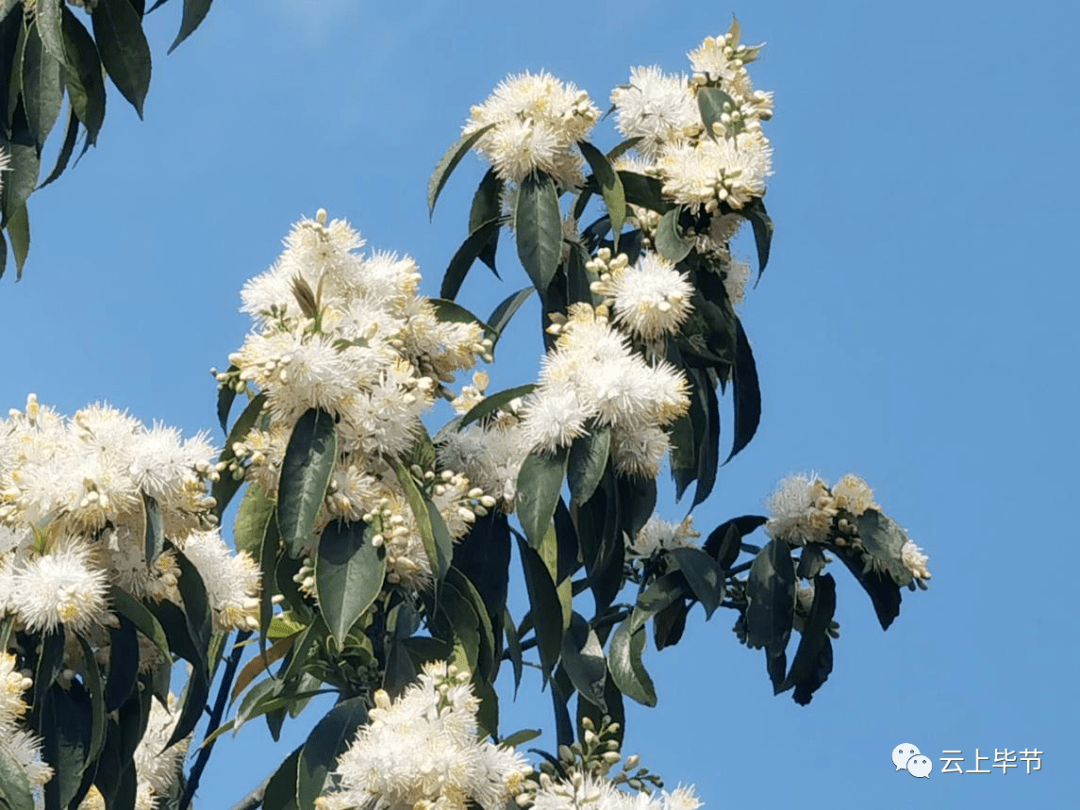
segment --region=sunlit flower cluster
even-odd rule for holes
[[[627,792],[619,789],[612,781],[592,773],[575,774],[565,779],[556,779],[547,774],[540,774],[540,789],[532,795],[531,810],[696,810],[702,806],[692,788],[680,786],[670,793],[661,791],[654,795],[642,792]]]
[[[218,628],[249,627],[256,623],[258,576],[247,555],[232,556],[219,536],[208,486],[219,477],[214,450],[203,432],[185,441],[176,429],[157,424],[150,428],[124,412],[103,404],[88,406],[67,420],[29,395],[25,412],[14,410],[0,424],[0,613],[13,616],[20,630],[44,634],[59,627],[84,636],[115,623],[107,593],[115,585],[136,597],[183,604],[177,584],[180,573],[175,550],[167,548],[148,560],[145,552],[149,510],[160,517],[164,537],[188,557],[206,583],[213,583],[209,599]],[[108,645],[108,634],[101,634],[103,647]],[[214,554],[199,553],[212,547]]]
[[[361,728],[351,745],[338,761],[334,777],[337,787],[316,800],[318,810],[343,810],[365,806],[373,810],[463,810],[473,804],[487,810],[504,810],[507,802],[517,794],[531,769],[517,752],[478,739],[477,713],[479,705],[466,674],[443,662],[426,663],[420,678],[395,701],[382,689],[375,693],[369,724]]]
[[[632,348],[628,339],[608,322],[607,308],[580,303],[569,306],[568,317],[552,313],[550,332],[558,335],[554,349],[544,357],[537,389],[524,403],[522,423],[526,444],[547,453],[568,445],[592,427],[611,427],[611,454],[617,472],[624,475],[654,477],[669,443],[664,428],[689,409],[686,377],[663,360],[651,364]]]
[[[873,491],[865,481],[849,472],[830,488],[820,477],[797,474],[784,478],[766,502],[770,515],[764,527],[770,537],[794,544],[831,543],[840,548],[849,547],[863,551],[866,567],[881,570],[889,570],[889,561],[878,559],[866,549],[860,539],[857,518],[869,512],[881,512],[881,507],[874,501]],[[931,576],[927,567],[928,557],[894,524],[888,523],[903,538],[899,548],[899,562],[916,580],[928,580]]]
[[[191,735],[171,746],[167,745],[179,719],[179,713],[175,696],[170,693],[165,707],[155,699],[152,703],[147,728],[134,753],[137,781],[136,810],[154,810],[162,806],[162,799],[167,796],[170,788],[179,775],[191,741]]]
[[[492,163],[499,177],[505,181],[519,183],[536,170],[545,171],[566,188],[579,186],[582,181],[582,158],[574,149],[576,143],[586,137],[600,117],[600,112],[585,92],[542,71],[538,74],[525,73],[510,76],[499,84],[485,102],[472,108],[470,118],[464,128],[465,136],[489,126],[493,127],[477,140],[475,149]]]
[[[290,233],[283,253],[271,268],[247,283],[242,292],[243,308],[256,322],[240,350],[229,357],[233,368],[218,375],[219,384],[266,398],[261,416],[244,437],[230,448],[235,458],[228,473],[258,483],[271,496],[276,495],[288,441],[298,419],[311,408],[318,408],[335,417],[338,453],[324,505],[318,517],[312,541],[331,520],[372,522],[386,548],[388,581],[418,590],[431,583],[431,564],[393,459],[403,459],[425,434],[421,419],[457,372],[474,366],[478,358],[491,360],[490,345],[478,323],[442,319],[433,301],[416,294],[421,275],[412,259],[385,253],[362,254],[363,238],[343,219],[328,220],[324,210],[313,220],[303,219]],[[460,538],[490,501],[458,469],[417,467],[412,473],[418,486],[433,500],[453,539]]]
[[[693,516],[687,516],[682,522],[677,524],[666,521],[654,515],[649,519],[632,540],[627,536],[627,552],[633,556],[644,558],[648,558],[661,551],[684,547],[695,547],[697,538],[701,535],[693,527]]]

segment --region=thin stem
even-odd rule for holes
[[[229,693],[244,650],[244,642],[253,634],[246,630],[237,632],[222,678],[204,737],[204,741],[212,735],[219,727],[227,705]],[[216,741],[216,739],[202,746],[191,771],[179,805],[179,810],[188,810],[199,785],[200,780]]]
[[[750,569],[753,563],[749,561],[734,567],[728,571],[728,577],[734,576]]]

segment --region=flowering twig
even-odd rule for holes
[[[200,779],[217,739],[210,739],[219,726],[226,707],[233,680],[237,671],[245,642],[252,634],[250,630],[237,632],[222,678],[205,734],[204,740],[211,740],[201,747],[186,784],[179,806],[179,810],[187,810],[199,785]]]

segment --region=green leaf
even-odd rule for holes
[[[617,254],[619,237],[626,215],[626,199],[622,183],[610,160],[588,141],[580,141],[578,145],[599,183],[610,220],[614,244],[613,252]]]
[[[58,117],[62,105],[63,91],[61,80],[61,62],[43,46],[37,25],[28,30],[24,53],[22,70],[23,102],[30,131],[39,150],[43,145]]]
[[[22,52],[25,46],[26,28],[22,14],[8,14],[8,9],[4,8],[0,14],[0,77],[7,77],[7,81],[0,80],[0,133],[10,134],[11,117],[21,93]],[[12,0],[1,0],[8,4]]]
[[[530,384],[525,385],[497,392],[486,397],[463,416],[458,423],[457,430],[461,430],[468,425],[482,419],[498,410],[507,406],[515,399],[525,397],[536,389],[536,384]]]
[[[498,744],[500,748],[507,749],[517,748],[525,743],[535,739],[542,735],[542,730],[538,729],[522,729],[501,739]]]
[[[6,748],[0,748],[0,800],[7,810],[35,810],[35,804],[31,788],[25,768],[10,755]]]
[[[221,385],[218,390],[217,405],[217,412],[219,423],[223,432],[227,437],[229,433],[228,422],[228,417],[237,394],[236,389],[231,385]],[[239,370],[235,364],[231,364],[227,370],[226,374],[233,374]]]
[[[551,283],[557,271],[562,249],[562,225],[557,192],[552,178],[543,172],[539,172],[522,180],[517,197],[514,219],[518,256],[524,268],[538,291],[543,294]]]
[[[883,568],[899,586],[907,586],[914,578],[902,561],[902,548],[909,540],[905,532],[893,521],[878,510],[870,509],[857,517],[855,522],[858,529],[859,537],[867,553],[874,558],[876,568]]]
[[[493,168],[484,175],[472,201],[469,218],[469,229],[470,233],[486,222],[500,217],[502,212],[502,194],[504,185]],[[499,232],[497,231],[481,249],[478,257],[499,277],[495,262]]]
[[[793,698],[799,705],[809,705],[813,694],[827,679],[832,669],[833,660],[831,640],[828,631],[836,608],[835,580],[827,573],[814,578],[814,597],[796,654],[787,677],[778,691],[784,691],[795,686]]]
[[[263,810],[298,810],[298,805],[296,800],[298,764],[302,746],[296,749],[287,757],[270,778],[263,795],[262,806]]]
[[[692,250],[694,242],[681,234],[679,228],[679,218],[682,211],[681,207],[675,207],[665,213],[661,219],[657,229],[655,240],[656,249],[664,258],[676,264],[684,259]]]
[[[439,195],[452,172],[464,156],[495,124],[491,123],[467,135],[464,135],[447,150],[436,166],[429,181],[428,188],[428,194],[429,216],[433,215],[434,208]]]
[[[180,29],[176,38],[168,50],[170,54],[197,29],[209,12],[213,0],[183,0],[183,11]]]
[[[567,471],[567,479],[573,502],[584,503],[592,497],[604,473],[607,464],[610,442],[610,429],[605,426],[595,429],[590,433],[574,440],[570,448]]]
[[[770,658],[775,658],[783,653],[788,643],[793,624],[795,597],[795,570],[787,543],[775,540],[768,543],[755,558],[750,569],[746,586],[748,605],[746,610],[747,644],[752,648],[764,648]]]
[[[480,617],[467,596],[454,585],[464,578],[454,580],[448,577],[439,605],[439,609],[445,617],[452,629],[455,653],[453,657],[460,668],[473,674],[475,683],[483,680],[480,663],[481,649]]]
[[[143,492],[142,496],[146,518],[145,543],[145,554],[147,566],[151,567],[164,548],[164,536],[161,510],[156,500]]]
[[[690,595],[686,579],[681,571],[671,571],[660,576],[651,582],[639,596],[630,618],[629,632],[635,632],[646,624],[649,618]]]
[[[516,512],[531,548],[538,549],[552,520],[566,473],[569,454],[567,448],[560,448],[554,453],[530,452],[521,467],[517,480],[517,499]]]
[[[562,603],[548,567],[539,553],[518,536],[518,547],[523,569],[533,619],[541,665],[545,680],[550,677],[558,661],[562,645],[564,621]]]
[[[308,737],[301,751],[298,763],[297,800],[300,810],[314,810],[316,800],[322,792],[328,775],[335,766],[338,758],[350,744],[359,728],[369,721],[364,697],[354,697],[340,702],[324,717],[318,722]]]
[[[273,516],[276,503],[266,492],[262,485],[257,482],[251,482],[241,501],[234,521],[233,536],[235,546],[238,551],[246,551],[257,561],[261,561],[264,541],[269,523]]]
[[[64,76],[72,108],[87,131],[87,146],[95,143],[105,117],[106,93],[98,50],[90,34],[78,19],[64,6],[62,25],[66,58]],[[48,39],[45,43],[48,48]]]
[[[758,281],[763,273],[769,259],[774,231],[774,223],[767,213],[763,200],[759,198],[755,198],[737,212],[745,218],[750,221],[754,235],[759,264]]]
[[[738,107],[730,96],[717,87],[702,87],[698,88],[697,95],[698,106],[707,135],[714,141],[719,135],[713,129],[713,124],[718,124],[721,130],[719,136],[723,137],[726,127],[720,120],[724,110],[724,105],[729,104],[732,111]]]
[[[13,213],[7,223],[8,232],[15,260],[17,272],[17,278],[21,278],[30,247],[30,236],[27,207],[24,203]]]
[[[451,260],[445,273],[440,290],[440,296],[444,299],[452,300],[456,297],[467,274],[477,258],[481,256],[484,249],[497,235],[503,223],[503,219],[500,217],[484,222],[471,231]]]
[[[740,320],[736,319],[736,354],[733,372],[734,436],[732,448],[726,460],[725,464],[749,444],[755,434],[760,422],[761,412],[761,395],[754,357],[747,337]]]
[[[580,614],[572,612],[569,627],[563,639],[562,652],[562,663],[577,692],[606,713],[605,688],[607,673],[607,664],[601,644],[595,632]]]
[[[45,180],[40,184],[39,189],[50,184],[61,176],[67,167],[75,147],[79,130],[79,120],[69,104],[67,125],[64,138],[53,169]]]
[[[612,638],[608,659],[608,668],[615,684],[623,694],[644,705],[651,707],[656,705],[656,694],[652,681],[645,669],[641,659],[647,641],[643,626],[631,631],[632,617],[628,617],[618,627]]]
[[[139,648],[137,634],[134,624],[126,618],[121,618],[119,626],[109,630],[110,649],[108,670],[105,691],[105,703],[107,711],[117,710],[126,702],[134,690],[139,672]]]
[[[594,277],[586,267],[589,257],[587,252],[581,245],[573,244],[569,246],[567,258],[563,266],[566,277],[567,304],[582,302],[595,306],[600,303],[602,297],[592,292],[591,285]]]
[[[49,690],[44,699],[42,726],[38,730],[42,737],[42,757],[54,770],[52,777],[46,784],[44,790],[46,808],[54,807],[59,808],[73,804],[82,784],[84,771],[87,765],[86,758],[91,742],[92,710],[89,697],[80,683],[74,681],[67,690],[56,684]]]
[[[344,647],[346,636],[353,625],[375,600],[382,587],[386,569],[385,548],[372,545],[372,539],[376,533],[372,527],[361,522],[347,523],[337,521],[328,525],[321,535],[315,565],[315,577],[319,608],[332,634],[340,647]]]
[[[251,400],[237,419],[227,437],[222,451],[219,457],[219,462],[227,464],[235,459],[234,445],[244,440],[251,429],[255,426],[261,415],[266,402],[266,394],[259,394]],[[214,512],[220,518],[228,504],[243,483],[242,479],[234,479],[228,467],[211,488],[211,493],[216,501]]]
[[[439,298],[428,299],[436,311],[437,316],[440,321],[451,323],[477,323],[487,334],[494,331],[470,311],[453,301]]]
[[[169,643],[165,631],[156,617],[140,602],[117,586],[112,586],[109,598],[112,609],[131,622],[136,628],[141,633],[156,646],[166,660],[171,660],[171,653]]]
[[[514,680],[514,693],[515,699],[522,679],[524,662],[522,649],[519,634],[509,610],[504,607],[502,614],[503,628],[506,635],[507,653],[511,662]]]
[[[661,181],[656,178],[629,171],[619,171],[618,175],[623,186],[627,202],[663,214],[672,209],[675,205],[664,198]]]
[[[709,535],[703,545],[703,549],[717,560],[724,571],[729,570],[740,552],[742,538],[764,525],[768,519],[764,516],[748,515],[731,519],[717,526]]]
[[[479,671],[474,677],[474,682],[491,680],[494,676],[496,668],[495,634],[487,604],[475,586],[464,573],[451,566],[447,576],[447,582],[455,588],[460,596],[468,603],[476,617],[479,644],[477,662]]]
[[[708,619],[720,605],[724,596],[724,574],[719,564],[703,550],[691,547],[668,549],[668,555],[674,559],[696,597],[703,605]]]
[[[98,665],[91,647],[81,635],[77,638],[82,649],[85,665],[85,669],[83,673],[91,701],[91,732],[89,748],[86,759],[88,763],[96,760],[104,747],[107,727],[105,690]]]
[[[690,606],[685,599],[678,599],[657,613],[654,617],[654,639],[658,651],[678,643],[684,632]]]
[[[300,558],[311,535],[317,515],[324,501],[337,454],[337,434],[333,416],[320,409],[312,408],[305,412],[296,423],[286,449],[279,483],[278,516],[279,529],[289,555],[294,558]]]
[[[487,322],[494,335],[493,342],[497,342],[513,316],[521,306],[531,295],[534,291],[534,287],[526,287],[510,295],[499,304],[492,313]]]
[[[62,13],[64,10],[65,0],[38,0],[35,16],[35,26],[44,49],[58,62],[65,63],[65,54]]]
[[[193,662],[198,670],[198,661],[203,662],[203,671],[206,672],[206,657],[213,629],[212,613],[205,584],[200,573],[193,563],[180,550],[175,550],[177,566],[181,570],[177,585],[183,601],[183,611],[189,635],[194,645],[198,660]]]
[[[399,460],[394,459],[393,465],[400,483],[405,492],[406,499],[413,513],[437,583],[441,583],[449,568],[453,553],[452,542],[442,517],[417,486],[410,473]]]
[[[102,63],[119,91],[134,107],[141,119],[143,114],[143,104],[149,88],[151,73],[151,58],[149,46],[142,30],[142,19],[129,0],[98,0],[92,14],[93,29]]]

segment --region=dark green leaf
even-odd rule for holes
[[[386,565],[384,548],[373,546],[372,539],[376,533],[372,527],[361,522],[347,523],[337,521],[328,525],[321,535],[315,566],[316,591],[319,607],[330,631],[340,646],[344,648],[345,638],[352,626],[374,601],[382,588]]]
[[[470,600],[449,579],[445,584],[439,607],[452,629],[455,653],[452,657],[460,668],[471,673],[475,673],[474,678],[479,682],[481,645],[480,619]]]
[[[440,321],[454,323],[477,323],[487,334],[494,331],[468,310],[455,302],[450,300],[435,298],[437,299],[428,299],[436,311],[437,316]]]
[[[620,234],[626,215],[626,199],[621,180],[607,157],[589,142],[581,141],[578,145],[598,181],[608,211],[614,242],[614,252],[618,253],[618,243]]]
[[[6,810],[35,810],[35,804],[31,788],[25,768],[9,754],[6,748],[0,748],[0,799],[4,804]]]
[[[433,172],[428,185],[428,195],[429,215],[433,214],[434,208],[440,193],[453,170],[468,151],[485,134],[496,124],[490,124],[462,137],[450,147],[440,160]]]
[[[674,207],[672,203],[665,199],[662,192],[662,184],[659,179],[628,171],[619,171],[618,175],[623,185],[625,196],[627,202],[663,214]]]
[[[886,572],[866,568],[862,553],[853,549],[830,547],[836,556],[844,563],[871,599],[875,613],[883,630],[887,630],[899,614],[902,600],[901,590],[892,577]]]
[[[273,516],[276,503],[266,492],[262,485],[254,481],[249,484],[236,513],[233,530],[233,539],[237,551],[246,551],[257,561],[261,561],[264,541],[269,523]]]
[[[61,63],[43,45],[36,26],[28,30],[24,52],[22,74],[23,102],[30,131],[39,151],[58,118],[64,94],[61,83]]]
[[[562,603],[548,567],[539,553],[518,536],[518,545],[537,638],[542,668],[545,678],[549,678],[559,658],[562,645],[564,621]]]
[[[654,639],[658,650],[677,644],[683,635],[690,607],[684,599],[679,599],[658,612],[654,617]]]
[[[112,609],[123,617],[131,621],[138,631],[154,644],[166,659],[171,659],[169,644],[165,631],[162,626],[152,613],[142,604],[117,586],[112,586],[110,593],[110,601]]]
[[[719,606],[724,596],[724,574],[719,564],[703,550],[691,547],[671,548],[668,553],[677,563],[694,594],[704,607],[708,619]]]
[[[568,255],[564,266],[567,282],[567,303],[583,302],[592,305],[600,303],[600,296],[592,292],[591,287],[593,278],[586,266],[589,259],[588,255],[581,245],[573,244],[569,246]]]
[[[700,113],[707,135],[714,140],[718,137],[724,137],[726,127],[720,120],[723,113],[725,104],[729,105],[729,110],[736,110],[737,106],[729,95],[716,87],[703,86],[697,89],[697,99]],[[720,127],[720,133],[713,130],[714,123]]]
[[[172,53],[181,43],[197,29],[209,12],[213,0],[183,0],[183,11],[180,29],[176,38],[167,52]]]
[[[177,585],[183,601],[183,610],[188,631],[200,661],[203,661],[203,671],[207,672],[205,663],[213,627],[211,608],[209,604],[206,586],[198,570],[183,553],[176,550],[176,560],[180,573]],[[193,661],[197,670],[199,662]]]
[[[419,489],[411,474],[400,461],[395,460],[394,465],[398,478],[405,492],[407,501],[413,513],[437,583],[441,582],[449,568],[453,553],[452,542],[442,517]]]
[[[439,295],[444,299],[451,300],[456,297],[468,272],[490,242],[497,237],[499,231],[504,221],[499,217],[480,224],[468,236],[452,258],[444,275]]]
[[[557,271],[562,249],[562,225],[558,197],[554,182],[547,174],[541,172],[528,177],[520,184],[514,214],[514,222],[518,257],[537,290],[543,294],[551,283]]]
[[[145,545],[145,555],[147,566],[151,566],[163,550],[165,540],[163,530],[161,510],[156,500],[143,492],[143,499],[146,518]]]
[[[814,597],[796,654],[787,677],[779,691],[795,687],[793,698],[800,705],[806,705],[811,701],[813,693],[825,682],[831,672],[833,659],[831,641],[828,631],[836,608],[835,582],[829,573],[814,578]]]
[[[31,713],[35,712],[44,704],[45,696],[59,673],[64,669],[64,645],[65,631],[61,627],[41,636],[40,645],[34,669],[31,705]]]
[[[635,630],[631,629],[631,618],[627,617],[618,627],[612,638],[608,659],[608,669],[616,685],[623,694],[644,705],[652,707],[656,705],[656,695],[652,681],[642,664],[642,655],[646,642],[645,630],[642,626]]]
[[[502,212],[502,198],[503,184],[492,167],[483,177],[471,204],[469,219],[469,232],[471,233],[485,222],[499,218]],[[487,243],[482,247],[477,257],[499,277],[495,262],[499,234],[497,230]]]
[[[142,30],[141,17],[129,0],[98,0],[92,15],[93,28],[102,63],[119,91],[134,107],[141,119],[143,112],[143,104],[149,88],[151,72],[151,57],[149,47]]]
[[[217,412],[219,423],[226,436],[229,434],[228,422],[228,417],[237,394],[236,389],[231,385],[226,384],[219,387],[217,401]],[[226,374],[233,374],[239,370],[235,364],[231,364],[227,370]]]
[[[763,273],[769,259],[774,229],[774,223],[767,213],[763,200],[759,198],[755,198],[737,212],[751,222],[753,230],[759,263],[758,281]]]
[[[563,666],[575,688],[584,697],[603,711],[608,711],[604,695],[607,675],[607,665],[603,650],[595,632],[580,614],[572,612],[569,628],[563,639],[562,652]]]
[[[273,774],[268,782],[263,795],[262,806],[263,810],[299,810],[296,798],[299,760],[302,746],[294,750],[284,761]]]
[[[35,15],[35,26],[41,41],[46,51],[57,61],[61,63],[65,62],[64,36],[62,26],[62,14],[66,0],[38,0]]]
[[[782,654],[788,643],[793,623],[795,596],[795,570],[787,543],[773,540],[755,558],[750,569],[746,586],[748,605],[746,611],[747,633],[747,645],[753,648],[764,648],[771,659]]]
[[[236,459],[233,445],[243,441],[262,415],[266,400],[266,394],[259,394],[251,400],[237,419],[227,437],[218,462],[228,464]],[[216,501],[215,513],[220,518],[231,499],[240,488],[243,479],[233,479],[231,468],[227,467],[217,482],[213,484],[211,492]]]
[[[679,571],[672,571],[657,578],[647,586],[643,592],[639,595],[634,609],[631,615],[630,631],[635,632],[646,624],[647,620],[661,611],[691,595],[685,576]]]
[[[455,588],[460,595],[469,605],[476,616],[479,646],[477,663],[479,672],[474,677],[474,684],[482,678],[485,682],[493,679],[495,671],[495,634],[489,611],[484,599],[471,581],[460,571],[452,567],[448,573],[447,582]]]
[[[510,749],[517,748],[526,743],[541,736],[543,732],[539,729],[522,729],[499,740],[499,747],[506,749]]]
[[[874,509],[869,509],[855,519],[860,539],[866,551],[874,559],[874,567],[885,571],[891,576],[898,586],[906,586],[912,581],[913,575],[902,562],[902,548],[909,540],[904,531],[893,521],[881,512]]]
[[[764,525],[767,519],[763,516],[749,515],[731,519],[721,524],[711,532],[703,545],[704,550],[715,558],[724,570],[730,569],[740,550],[742,538]]]
[[[0,77],[7,77],[8,81],[0,80],[0,134],[10,135],[11,116],[21,92],[21,56],[26,36],[26,28],[23,23],[23,14],[7,14],[8,8],[0,9]],[[4,3],[10,4],[12,0],[3,0]]]
[[[24,203],[12,214],[7,223],[8,232],[17,270],[17,278],[21,278],[30,247],[30,236],[27,207]]]
[[[749,444],[755,434],[760,422],[761,410],[761,396],[755,361],[748,339],[742,326],[741,322],[738,318],[735,322],[737,343],[735,362],[733,371],[734,437],[732,449],[724,463],[726,463]]]
[[[107,711],[114,711],[124,704],[133,692],[139,672],[139,648],[136,629],[133,623],[128,619],[121,617],[117,628],[109,629],[110,644],[109,662],[105,692],[105,703]]]
[[[317,515],[325,497],[337,454],[337,433],[333,417],[321,409],[313,408],[305,412],[296,423],[287,446],[281,470],[278,504],[278,525],[288,553],[295,558],[301,557],[310,538]]]
[[[500,303],[492,313],[487,322],[490,328],[495,334],[494,340],[496,343],[513,316],[524,302],[530,297],[535,289],[531,287],[527,287],[509,296]]]
[[[571,745],[574,740],[574,728],[571,721],[568,709],[568,703],[575,690],[563,667],[560,666],[551,680],[551,694],[556,724],[556,738],[558,745]]]
[[[507,654],[511,662],[514,679],[514,694],[516,698],[523,673],[523,653],[517,629],[509,610],[504,608],[502,616],[503,626],[507,641]]]
[[[530,384],[525,385],[497,392],[488,396],[468,411],[461,419],[457,427],[459,431],[471,423],[482,419],[498,410],[507,406],[515,399],[524,397],[536,390],[536,384]]]
[[[91,647],[82,636],[77,637],[83,653],[85,666],[84,675],[91,702],[91,734],[87,757],[87,762],[92,762],[97,759],[104,746],[107,726],[105,690],[98,665]]]
[[[358,729],[369,721],[364,698],[356,697],[339,702],[313,729],[302,748],[298,763],[297,800],[300,810],[314,810],[316,800],[322,792],[329,772],[335,767],[338,758],[350,744]]]
[[[569,453],[566,448],[560,448],[554,453],[530,452],[521,466],[517,481],[517,501],[516,512],[531,548],[538,549],[551,522],[566,473]]]
[[[62,25],[66,58],[64,76],[72,109],[87,130],[87,146],[95,143],[105,117],[106,94],[99,53],[92,37],[80,21],[65,7],[63,11],[63,21]],[[45,43],[48,49],[48,39]]]
[[[811,580],[823,570],[828,560],[821,545],[812,544],[804,546],[800,552],[799,562],[797,568],[797,575],[800,579]]]
[[[689,254],[693,247],[694,241],[685,237],[680,231],[679,220],[682,211],[681,207],[675,207],[665,213],[661,219],[657,229],[655,240],[656,249],[665,259],[676,264],[684,259]]]
[[[91,740],[92,712],[90,699],[81,684],[74,682],[67,690],[56,684],[48,692],[44,700],[43,727],[38,730],[43,738],[42,752],[44,760],[52,767],[54,772],[44,789],[46,808],[60,808],[70,806],[80,790]]]
[[[610,442],[610,430],[607,426],[594,429],[591,433],[574,440],[570,450],[567,471],[567,480],[573,500],[582,504],[591,498],[600,482],[607,464]]]

